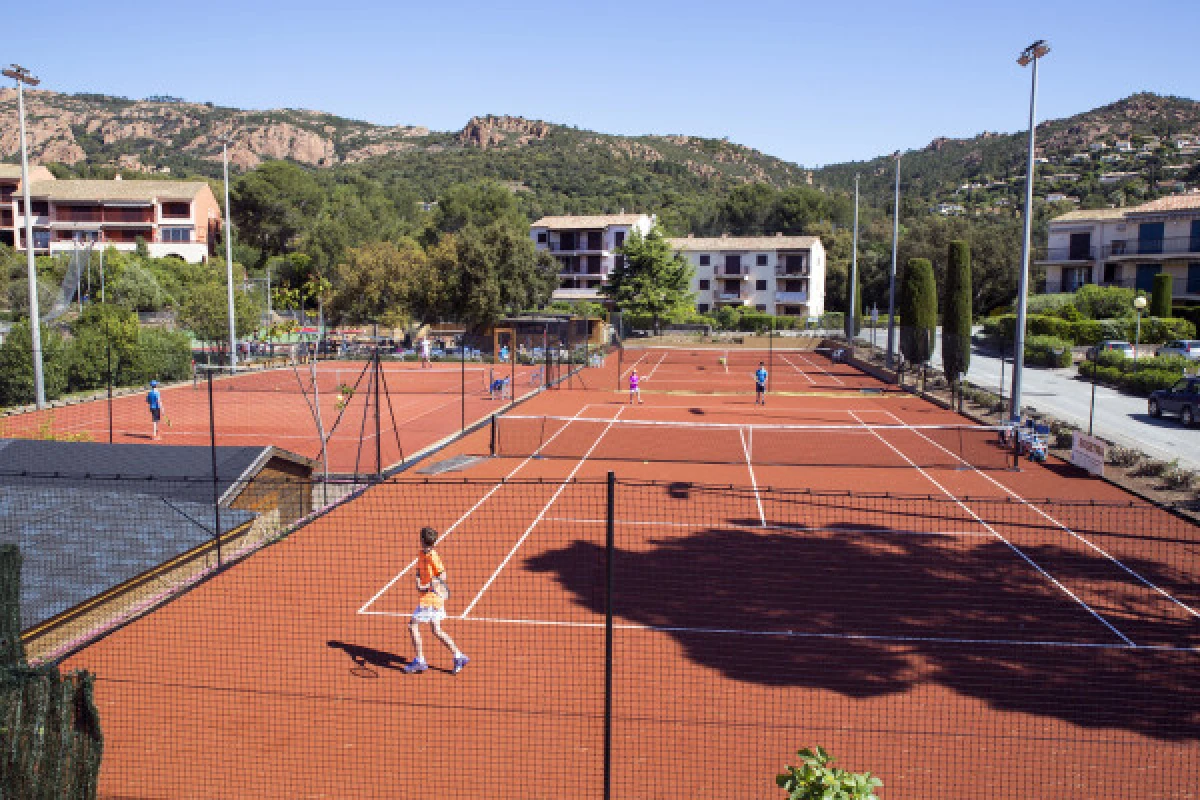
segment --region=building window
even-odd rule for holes
[[[623,244],[625,239],[625,232],[621,231],[616,231],[618,232],[614,232],[614,246],[618,248],[624,245]]]
[[[736,275],[741,274],[741,255],[725,255],[725,274]]]
[[[756,280],[756,291],[763,291],[767,290],[767,280]]]
[[[191,214],[190,202],[164,202],[162,205],[162,216],[165,218],[190,218]]]
[[[766,266],[768,262],[768,256],[765,254],[758,254],[756,257],[756,266]]]
[[[34,230],[33,235],[34,249],[48,249],[50,245],[50,231],[46,230]],[[36,211],[36,203],[34,207]]]
[[[699,290],[708,290],[710,287],[710,281],[707,279],[700,279],[699,282]]]
[[[560,234],[560,249],[566,251],[576,250],[576,235],[572,232],[565,232]]]
[[[755,307],[757,312],[765,312],[767,308],[765,304],[757,304]]]
[[[707,313],[710,309],[709,303],[699,303],[697,307],[700,313]]]
[[[699,257],[699,262],[698,262],[700,266],[710,266],[710,255],[706,254],[700,254]]]
[[[191,228],[162,228],[160,232],[160,238],[162,242],[181,243],[191,242]]]
[[[547,243],[548,239],[548,232],[538,232],[536,239],[537,243],[542,244]]]
[[[1200,294],[1200,263],[1194,262],[1189,264],[1187,278],[1187,294]]]

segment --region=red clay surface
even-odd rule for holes
[[[487,396],[487,383],[493,369],[498,377],[512,377],[512,366],[467,364],[464,378],[457,364],[442,362],[422,371],[418,363],[391,363],[384,365],[387,395],[380,389],[380,435],[376,436],[374,397],[368,398],[368,380],[362,376],[365,363],[338,361],[318,364],[318,383],[322,424],[329,434],[328,448],[329,468],[332,473],[370,473],[376,470],[376,438],[384,469],[453,434],[507,405]],[[274,445],[318,461],[321,457],[321,442],[312,408],[313,394],[305,398],[296,377],[310,383],[306,366],[295,372],[288,368],[215,379],[213,396],[216,440],[218,446]],[[181,445],[210,445],[209,403],[206,383],[198,382],[161,388],[163,415],[159,440],[153,439],[145,392],[113,398],[111,412],[112,442]],[[110,412],[108,401],[102,399],[0,419],[0,437],[82,436],[94,442],[109,442]],[[518,398],[540,386],[540,368],[517,366],[515,374],[515,393]],[[337,384],[356,385],[361,389],[338,401]],[[465,403],[459,387],[466,385]]]
[[[821,744],[849,769],[870,770],[885,780],[884,798],[1196,797],[1200,779],[1200,570],[1197,529],[1064,465],[1022,463],[1020,471],[912,467],[934,443],[912,429],[878,431],[892,461],[817,467],[706,463],[703,436],[671,462],[582,458],[492,458],[436,481],[405,472],[68,659],[67,666],[93,669],[106,742],[101,794],[112,797],[587,797],[600,796],[604,684],[605,474],[617,472],[613,797],[776,797],[773,777],[800,747]],[[517,413],[595,418],[908,424],[957,423],[962,419],[907,395],[837,391],[771,398],[757,409],[750,394],[685,396],[648,392],[642,406],[627,406],[612,367],[584,372],[587,390],[544,392]],[[417,601],[411,569],[417,528],[437,526],[452,588],[446,628],[474,661],[460,676],[448,675],[448,653],[426,632],[424,646],[435,671],[416,677],[398,671],[412,655],[406,617]],[[484,428],[437,456],[487,453],[490,433]],[[608,432],[587,431],[598,453]]]

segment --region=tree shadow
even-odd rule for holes
[[[903,693],[933,682],[1003,710],[1059,719],[1086,728],[1120,728],[1163,740],[1200,740],[1200,654],[1183,648],[1200,641],[1200,622],[1183,614],[1153,614],[1130,603],[1133,579],[1095,551],[1049,543],[1049,536],[1021,546],[1021,551],[1065,586],[1087,586],[1090,604],[1129,629],[1132,640],[1167,645],[1161,649],[1123,647],[1116,635],[997,536],[938,534],[939,527],[873,525],[846,520],[808,527],[795,521],[767,529],[740,525],[749,520],[697,529],[679,528],[653,539],[618,524],[614,564],[614,613],[618,625],[646,626],[672,637],[695,665],[718,671],[728,679],[770,687],[801,687],[828,690],[857,699]],[[595,591],[595,565],[604,563],[604,545],[580,540],[527,559],[526,568],[553,576],[579,606],[603,615],[604,593]],[[1169,592],[1194,584],[1194,577],[1153,560],[1122,559],[1125,565]]]

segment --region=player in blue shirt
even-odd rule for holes
[[[153,379],[150,383],[151,389],[147,396],[147,401],[153,425],[153,438],[157,440],[159,436],[158,428],[162,413],[162,405],[161,396],[157,388],[157,381]]]
[[[765,395],[768,377],[768,373],[762,361],[759,365],[755,373],[755,385],[756,399],[755,403],[765,405]]]

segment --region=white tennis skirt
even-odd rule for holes
[[[412,618],[415,622],[422,623],[426,623],[439,622],[445,618],[446,614],[443,608],[439,608],[423,605],[419,605],[413,613]]]

